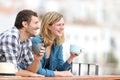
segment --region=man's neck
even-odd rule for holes
[[[29,38],[24,29],[21,29],[19,30],[20,34],[20,38],[21,42],[25,41]]]

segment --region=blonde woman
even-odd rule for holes
[[[59,14],[61,13],[55,12],[49,12],[47,13],[43,16],[43,18],[41,24],[40,30],[40,34],[33,38],[32,41],[33,45],[36,44],[43,43],[46,51],[45,52],[43,57],[40,62],[39,71],[38,69],[38,74],[41,74],[47,76],[73,76],[71,72],[67,70],[71,69],[71,63],[74,57],[79,56],[75,54],[71,54],[67,61],[65,63],[63,60],[63,51],[62,53],[63,48],[62,44],[64,41],[64,20],[63,15]]]

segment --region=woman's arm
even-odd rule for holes
[[[64,62],[63,57],[63,51],[62,53],[63,49],[63,46],[61,46],[63,45],[59,46],[59,48],[56,55],[57,55],[57,62],[56,60],[57,66],[57,70],[60,71],[70,70],[71,68],[71,63],[68,63],[68,61]]]
[[[40,67],[38,73],[39,74],[44,75],[49,77],[53,77],[57,76],[60,77],[69,76],[73,76],[73,74],[71,72],[67,71],[56,71],[50,70]],[[41,65],[42,65],[42,64],[41,63]]]
[[[20,69],[16,74],[16,76],[22,76],[27,77],[36,76],[45,77],[42,75],[40,75],[29,71]]]

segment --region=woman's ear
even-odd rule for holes
[[[51,26],[46,27],[49,29],[47,30],[51,30]]]

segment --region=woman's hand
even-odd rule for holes
[[[67,71],[55,71],[54,74],[55,72],[55,76],[62,77],[72,77],[73,75],[71,72]]]
[[[72,53],[71,51],[70,56],[67,61],[68,61],[69,64],[71,64],[73,60],[76,56],[80,56],[79,55],[78,53]]]
[[[70,52],[70,56],[71,58],[75,58],[76,57],[80,55],[77,53]]]

